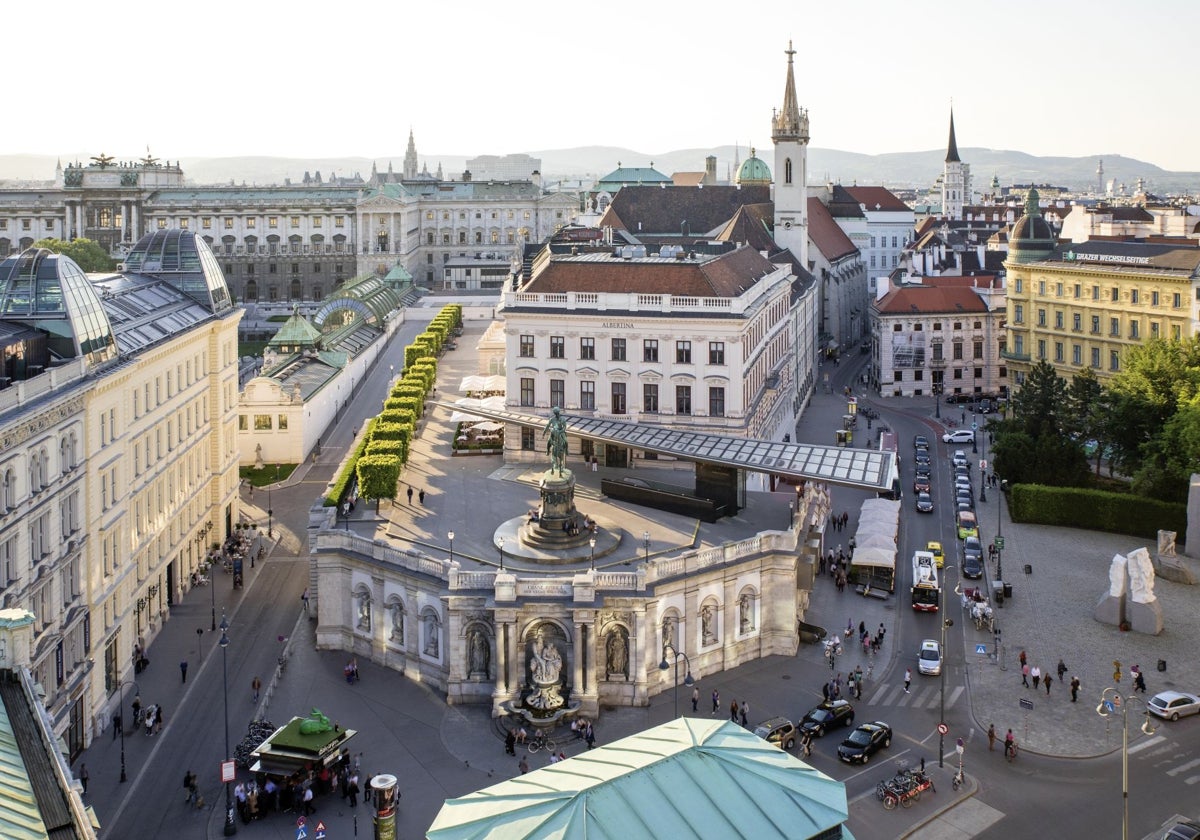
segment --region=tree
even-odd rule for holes
[[[85,238],[80,238],[67,242],[53,237],[36,241],[32,247],[46,249],[69,257],[80,266],[83,271],[91,273],[99,273],[111,271],[115,268],[115,261],[110,258],[101,245],[93,240]]]
[[[1069,421],[1071,410],[1066,383],[1047,362],[1042,361],[1035,365],[1012,399],[1012,417],[998,424],[994,453],[997,471],[1011,483],[1033,483],[1060,486],[1072,486],[1084,483],[1087,475],[1087,463],[1079,440],[1072,436],[1073,430]]]
[[[1075,434],[1075,439],[1083,441],[1085,446],[1089,440],[1095,442],[1095,474],[1100,475],[1102,458],[1108,444],[1108,402],[1106,394],[1093,369],[1089,367],[1074,376],[1067,389],[1068,429]]]
[[[358,459],[356,467],[360,497],[376,500],[376,511],[380,498],[395,499],[397,482],[402,467],[400,458],[393,454],[384,455],[364,455]]]

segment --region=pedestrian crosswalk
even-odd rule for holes
[[[941,684],[922,686],[918,683],[912,685],[907,694],[901,681],[896,683],[883,682],[878,684],[872,689],[864,689],[864,697],[867,705],[932,709],[939,708],[941,703]],[[945,706],[948,710],[962,697],[966,688],[961,685],[953,686],[947,685],[945,691]]]
[[[1130,758],[1147,764],[1156,769],[1162,770],[1167,776],[1178,779],[1189,785],[1200,784],[1200,758],[1192,758],[1193,753],[1178,742],[1165,735],[1159,734],[1138,741],[1128,748],[1128,754]]]

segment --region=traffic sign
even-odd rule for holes
[[[1022,697],[1019,701],[1019,705],[1021,709],[1028,711],[1033,709],[1034,706],[1033,701]]]
[[[297,828],[301,828],[305,826],[307,822],[307,818],[302,815],[297,818],[296,823]]]
[[[975,644],[975,653],[980,654],[987,654],[986,645],[982,643]]]
[[[235,781],[236,777],[236,769],[234,761],[223,761],[221,764],[221,782],[226,783]]]
[[[978,430],[978,423],[973,421],[972,426],[972,430],[974,431]]]
[[[986,471],[988,467],[988,463],[986,459],[981,459],[979,464],[981,471]]]
[[[303,825],[298,825],[296,831],[296,835],[295,840],[306,840],[307,836],[307,828]]]
[[[938,730],[939,734],[944,735],[948,733],[949,729],[948,725],[944,723],[939,723]]]
[[[1004,536],[998,535],[994,538],[994,542],[998,550],[1004,550]]]

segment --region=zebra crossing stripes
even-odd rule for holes
[[[1128,748],[1127,755],[1133,755],[1146,749],[1166,741],[1166,737],[1162,735],[1158,735],[1149,738]]]
[[[935,709],[941,705],[941,685],[928,685],[923,687],[915,684],[910,687],[910,692],[906,694],[902,683],[880,683],[866,699],[866,705]],[[959,700],[966,688],[961,686],[947,687],[946,707],[950,708]]]
[[[1188,786],[1200,783],[1200,772],[1191,772],[1200,769],[1200,758],[1189,758],[1179,743],[1163,735],[1156,735],[1141,740],[1128,748],[1128,754],[1141,762],[1151,763],[1154,769],[1161,769],[1169,777],[1177,777],[1192,773],[1181,780]]]

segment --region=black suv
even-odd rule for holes
[[[845,700],[838,700],[826,701],[809,711],[800,722],[800,728],[803,733],[810,734],[814,737],[821,737],[829,730],[839,726],[847,726],[853,723],[854,717],[853,707]]]

